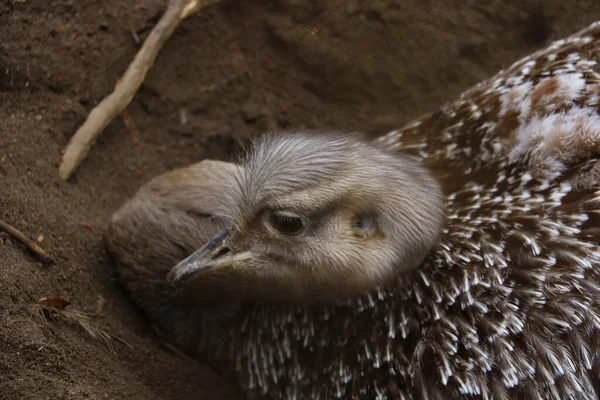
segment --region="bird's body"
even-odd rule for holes
[[[418,156],[440,183],[445,199],[445,221],[438,235],[422,235],[436,240],[415,268],[404,268],[377,288],[330,304],[310,304],[292,299],[288,302],[255,296],[236,298],[221,318],[207,317],[210,305],[192,304],[181,318],[164,327],[189,352],[202,354],[223,372],[235,379],[249,396],[289,399],[371,398],[390,399],[520,398],[527,399],[597,399],[600,395],[600,178],[597,162],[600,154],[600,24],[596,24],[568,39],[556,42],[463,94],[459,100],[375,141],[374,147]],[[214,211],[238,222],[234,235],[240,238],[249,223],[237,214],[250,213],[252,201],[234,196],[226,201],[247,206]],[[170,243],[186,243],[183,253],[189,254],[204,244],[199,236],[190,244],[188,231],[165,227]],[[182,257],[150,247],[158,274],[166,275]],[[109,246],[120,260],[128,248],[127,240],[113,227],[130,223],[117,217],[109,233]],[[226,185],[243,188],[251,162],[235,171]],[[437,196],[418,195],[434,214],[423,226],[437,226]],[[276,140],[262,149],[276,154],[283,151]],[[130,260],[124,268],[143,268],[144,260]],[[146,309],[156,306],[137,300]],[[135,273],[125,279],[131,287]],[[261,152],[255,152],[250,158],[259,159]],[[407,212],[406,221],[417,217]],[[137,233],[147,230],[137,224]],[[434,184],[426,186],[434,193]],[[115,250],[115,243],[125,243]]]

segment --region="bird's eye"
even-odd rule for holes
[[[365,231],[371,228],[373,224],[373,218],[369,215],[359,214],[357,217],[357,226],[360,230]]]
[[[304,217],[298,214],[288,211],[271,211],[268,215],[267,222],[272,228],[281,233],[287,235],[297,235],[304,231],[306,225],[306,221]]]
[[[369,214],[357,214],[355,222],[355,226],[357,230],[357,234],[362,237],[365,238],[372,236],[376,232],[375,220],[373,216]]]
[[[357,224],[358,228],[363,231],[369,229],[370,225],[370,220],[364,216],[363,215],[359,215],[358,217]]]

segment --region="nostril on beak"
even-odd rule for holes
[[[225,255],[230,252],[230,249],[227,247],[225,247],[217,252],[212,258],[212,260],[216,259],[224,255]]]

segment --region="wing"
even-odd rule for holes
[[[458,100],[447,105],[437,112],[425,115],[404,127],[379,138],[379,142],[395,150],[416,153],[434,163],[440,162],[447,166],[481,169],[498,162],[526,164],[533,177],[551,179],[560,175],[570,167],[589,159],[600,153],[600,117],[598,104],[600,92],[600,22],[596,22],[587,28],[565,39],[559,40],[539,51],[516,62],[509,68],[463,93]]]

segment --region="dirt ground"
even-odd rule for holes
[[[56,171],[65,145],[91,108],[109,92],[138,49],[132,30],[143,40],[164,9],[167,0],[0,0],[0,217],[35,239],[57,259],[55,266],[41,266],[13,237],[0,233],[0,399],[240,399],[234,384],[220,380],[209,368],[174,355],[161,345],[149,326],[119,289],[100,237],[108,217],[140,185],[159,173],[206,158],[227,159],[240,140],[262,131],[286,128],[333,128],[380,133],[400,125],[458,95],[463,90],[551,40],[573,33],[600,17],[600,3],[596,0],[561,1],[489,0],[227,0],[186,21],[167,44],[128,111],[140,132],[139,143],[120,119],[109,126],[71,182],[61,182]],[[114,339],[115,354],[76,323],[51,317],[46,323],[33,306],[39,297],[68,296],[73,303],[66,309],[88,313],[97,327],[131,344],[132,348]]]

